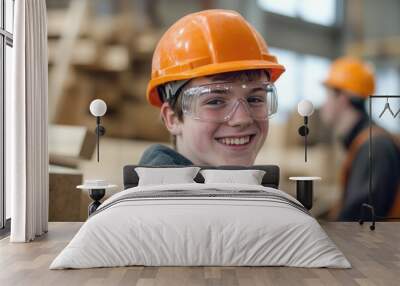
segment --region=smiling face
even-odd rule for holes
[[[227,122],[217,123],[199,120],[185,114],[182,121],[170,117],[163,116],[166,125],[172,134],[176,135],[176,139],[177,151],[197,165],[244,165],[248,166],[254,164],[255,159],[259,151],[263,145],[268,133],[268,120],[254,120],[251,115],[245,104],[239,103]],[[191,80],[187,85],[188,88],[213,83],[222,81],[217,78],[211,77],[202,77]],[[268,81],[268,78],[264,72],[259,75],[257,81]],[[245,96],[244,92],[237,88],[234,96],[240,98]],[[233,81],[242,82],[241,77]],[[165,109],[162,113],[166,114]],[[172,122],[174,124],[167,124]]]

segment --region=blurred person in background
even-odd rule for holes
[[[269,53],[267,45],[258,32],[238,12],[225,10],[207,10],[185,16],[170,27],[160,40],[153,55],[151,79],[147,89],[147,98],[150,104],[159,108],[161,117],[172,138],[173,149],[164,145],[156,144],[148,148],[141,157],[139,165],[243,165],[248,166],[253,165],[259,151],[263,145],[268,133],[268,118],[277,111],[277,97],[274,83],[284,71],[284,67],[278,63],[276,58]]]
[[[369,117],[366,111],[366,101],[369,95],[373,94],[375,86],[375,79],[372,69],[365,63],[355,58],[344,57],[334,61],[330,69],[328,76],[324,82],[328,93],[327,100],[321,110],[322,119],[326,125],[330,126],[343,145],[346,151],[346,158],[341,170],[341,181],[342,195],[340,201],[330,212],[330,218],[341,221],[354,221],[360,219],[362,203],[368,203],[369,177]],[[373,123],[372,148],[373,160],[372,173],[372,202],[377,216],[388,217],[400,217],[400,144],[390,133]]]

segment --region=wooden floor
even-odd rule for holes
[[[163,285],[171,286],[190,285],[298,285],[400,285],[400,222],[377,223],[377,229],[373,232],[369,230],[368,225],[360,226],[356,223],[324,223],[323,227],[349,260],[354,268],[348,270],[332,269],[314,269],[279,267],[129,267],[76,270],[48,270],[50,263],[74,235],[80,227],[82,223],[50,223],[48,234],[30,243],[17,243],[10,244],[8,237],[0,241],[0,286],[35,285],[66,285],[70,286],[79,285],[138,285],[142,286]]]

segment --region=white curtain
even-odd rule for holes
[[[48,97],[47,36],[46,0],[19,0],[15,2],[14,35],[14,45],[13,49],[14,65],[12,79],[13,91],[10,97],[6,98],[6,187],[11,189],[11,242],[27,242],[32,240],[46,232],[48,228],[48,151],[47,147]]]

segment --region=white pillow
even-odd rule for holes
[[[152,185],[175,184],[191,183],[195,183],[194,179],[200,169],[199,167],[188,167],[166,168],[156,168],[136,167],[135,170],[137,172],[139,179],[138,185],[141,186]]]
[[[244,184],[257,185],[261,185],[262,179],[266,172],[262,170],[249,169],[245,170],[232,170],[210,169],[206,169],[201,171],[200,172],[205,179],[205,183],[227,183]]]

